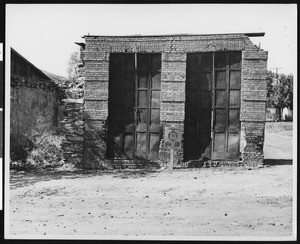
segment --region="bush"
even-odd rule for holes
[[[23,163],[25,163],[26,159],[28,156],[28,152],[32,150],[34,147],[34,143],[27,137],[23,135],[17,136],[11,136],[10,139],[10,160],[14,162],[19,161]]]
[[[16,161],[12,157],[11,167],[21,169],[44,169],[48,167],[52,167],[61,166],[63,163],[63,152],[61,146],[62,141],[64,137],[59,135],[57,135],[53,132],[33,132],[29,137],[28,135],[28,140],[32,142],[33,146],[29,148],[23,148],[26,152],[26,159],[17,159]]]
[[[285,115],[285,121],[291,122],[292,120],[293,122],[293,116],[291,115]]]

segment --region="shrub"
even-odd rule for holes
[[[34,145],[34,143],[27,137],[23,135],[19,135],[21,136],[11,136],[10,139],[10,158],[13,162],[18,161],[25,163],[26,159],[28,156],[28,152],[33,149]]]
[[[285,121],[291,122],[292,120],[293,122],[293,116],[291,115],[285,115]]]
[[[29,148],[23,148],[26,152],[26,159],[20,159],[15,161],[11,158],[12,162],[11,163],[11,168],[32,169],[44,169],[48,167],[54,167],[59,166],[63,164],[63,152],[61,146],[62,141],[64,137],[56,134],[53,132],[38,132],[34,131],[36,132],[32,132],[30,136],[28,136],[29,140],[32,142],[33,146]]]

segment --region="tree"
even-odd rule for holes
[[[78,65],[80,61],[80,56],[78,51],[74,51],[76,52],[72,52],[68,61],[67,71],[68,75],[68,79],[69,78],[71,82],[75,82],[78,78]]]
[[[278,75],[272,72],[268,72],[267,85],[267,104],[269,107],[273,107],[276,109],[276,113],[279,121],[281,121],[283,108],[287,107],[291,109],[293,109],[293,75],[289,75],[287,76],[283,74]]]

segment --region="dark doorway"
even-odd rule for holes
[[[161,78],[161,54],[126,54],[111,54],[110,59],[109,82],[109,101],[108,108],[109,112],[108,119],[108,141],[107,158],[141,159],[152,161],[157,160],[161,132],[160,123],[160,100]]]
[[[221,159],[233,159],[235,160],[239,158],[240,126],[240,121],[239,117],[240,111],[240,95],[241,73],[241,52],[219,52],[215,53],[193,53],[187,55],[187,70],[186,93],[185,121],[184,144],[184,156],[185,160],[197,160],[202,158]]]
[[[206,157],[210,157],[211,125],[212,101],[212,71],[213,57],[212,53],[208,53],[200,54],[196,53],[187,55],[187,69],[186,92],[185,118],[184,137],[184,156],[185,160],[191,160],[200,159],[202,154]]]

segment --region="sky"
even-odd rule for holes
[[[146,35],[177,34],[208,34],[265,32],[265,37],[250,38],[253,42],[268,52],[268,69],[275,72],[275,68],[279,68],[277,73],[295,74],[297,69],[296,63],[297,53],[297,6],[293,4],[95,4],[6,4],[6,48],[12,47],[24,57],[40,69],[62,76],[67,77],[67,62],[72,52],[80,49],[74,42],[84,42],[83,36],[88,34],[93,35],[133,35],[137,34]]]

